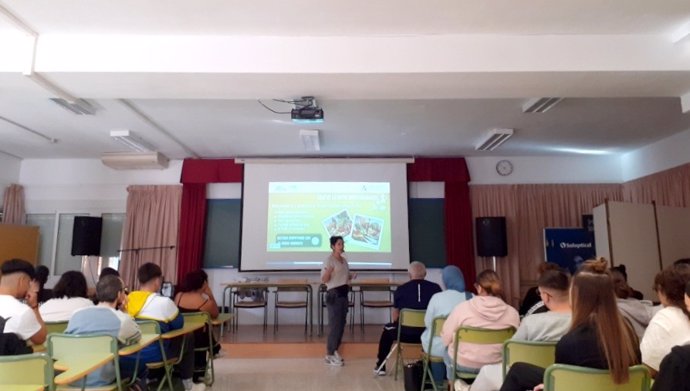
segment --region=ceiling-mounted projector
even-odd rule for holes
[[[321,123],[324,121],[324,112],[322,108],[318,106],[314,97],[303,97],[299,100],[294,101],[295,107],[291,111],[291,117],[293,122],[298,123],[304,123],[308,124]]]

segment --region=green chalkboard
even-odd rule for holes
[[[237,268],[239,264],[240,248],[241,212],[241,199],[208,199],[207,204],[206,227],[203,266],[205,268],[217,268],[230,267]]]
[[[423,262],[428,268],[441,268],[446,266],[444,199],[412,198],[408,201],[410,249],[410,260]]]

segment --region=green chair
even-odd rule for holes
[[[58,362],[62,362],[72,364],[77,367],[82,364],[78,360],[83,360],[88,365],[90,356],[102,354],[111,354],[115,372],[115,384],[106,386],[92,387],[85,387],[87,373],[81,377],[82,387],[73,387],[66,385],[57,386],[57,390],[90,390],[99,391],[114,390],[123,391],[124,389],[120,373],[118,354],[118,344],[116,339],[109,335],[98,334],[90,335],[54,334],[49,334],[47,342],[48,353],[50,357]]]
[[[614,384],[609,371],[569,365],[559,364],[555,364],[548,367],[544,375],[544,391],[626,391],[648,391],[650,388],[650,375],[648,369],[642,365],[633,366],[629,368],[629,381],[625,384]]]
[[[11,356],[0,356],[0,389],[5,390],[14,390],[18,391],[43,389],[47,386],[50,391],[54,391],[53,376],[54,378],[53,363],[48,354],[40,353]]]
[[[397,337],[396,341],[397,345],[394,378],[396,381],[399,368],[403,365],[403,356],[405,353],[404,349],[414,349],[418,354],[416,358],[420,357],[422,349],[422,345],[421,342],[416,342],[412,343],[400,341],[402,328],[407,327],[424,328],[425,326],[424,317],[427,310],[419,310],[403,308],[400,312],[398,320]]]
[[[510,366],[517,362],[523,362],[546,368],[555,363],[555,348],[558,341],[528,341],[506,340],[503,345],[503,355],[502,370],[504,379]]]
[[[208,339],[206,347],[194,348],[195,352],[206,352],[206,367],[202,370],[197,370],[195,367],[195,372],[199,372],[203,371],[204,376],[209,373],[209,380],[206,384],[210,387],[214,382],[215,378],[215,374],[213,360],[213,336],[212,332],[213,328],[212,322],[209,314],[205,312],[196,312],[192,313],[183,313],[185,323],[192,322],[205,323],[206,325],[204,329],[207,335]],[[197,342],[195,338],[195,343]]]
[[[420,391],[424,391],[427,377],[429,378],[434,391],[438,391],[437,385],[433,377],[433,374],[430,367],[431,363],[443,363],[444,359],[443,356],[434,356],[431,354],[434,338],[440,337],[440,334],[446,319],[446,316],[441,316],[433,319],[432,323],[431,334],[426,352],[423,352],[423,375],[421,383],[422,385]]]
[[[163,385],[167,382],[169,390],[174,390],[172,380],[172,371],[173,367],[179,360],[179,358],[167,358],[166,351],[164,345],[164,341],[162,338],[158,340],[160,351],[161,351],[162,361],[158,362],[152,362],[146,363],[147,369],[155,369],[164,368],[164,378],[159,382],[158,391],[162,389]],[[156,334],[161,335],[160,326],[157,321],[149,320],[136,320],[136,321],[140,328],[142,334]],[[181,352],[180,357],[181,357],[183,352]],[[182,348],[184,350],[184,343]]]
[[[68,323],[68,321],[63,321],[59,322],[45,322],[46,327],[47,331],[48,334],[53,333],[64,333],[67,327]]]
[[[458,370],[457,367],[458,347],[460,343],[469,343],[487,345],[493,345],[502,344],[507,340],[511,338],[515,332],[515,328],[511,327],[502,329],[491,329],[462,326],[456,330],[455,335],[454,348],[455,354],[452,358],[452,375],[451,384],[454,384],[456,379],[460,378],[464,380],[472,380],[477,377],[477,373]]]

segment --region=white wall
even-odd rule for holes
[[[179,184],[182,161],[172,161],[166,170],[115,170],[105,166],[98,159],[26,159],[22,161],[18,180],[25,187],[26,207],[27,213],[84,212],[95,214],[106,213],[125,213],[127,186],[135,184]]]
[[[0,208],[2,207],[1,203],[4,196],[4,192],[6,187],[11,184],[19,182],[19,175],[21,163],[21,160],[4,154],[0,152]]]
[[[623,155],[622,154],[621,160],[623,168],[623,181],[628,181],[688,163],[690,162],[690,129],[688,130],[671,136],[649,145]]]
[[[554,183],[622,183],[622,167],[619,155],[606,155],[604,156],[557,156],[511,157],[490,156],[484,157],[466,157],[471,179],[471,184],[475,185],[488,184],[531,184]],[[500,176],[496,170],[496,164],[503,159],[511,160],[514,168],[513,173],[507,176]]]

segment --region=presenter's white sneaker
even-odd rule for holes
[[[337,350],[335,352],[334,350],[334,355],[336,358],[336,359],[340,361],[344,364],[344,359],[340,355]]]
[[[336,359],[338,358],[334,355],[326,355],[324,360],[327,365],[336,366],[343,366],[343,361]]]

